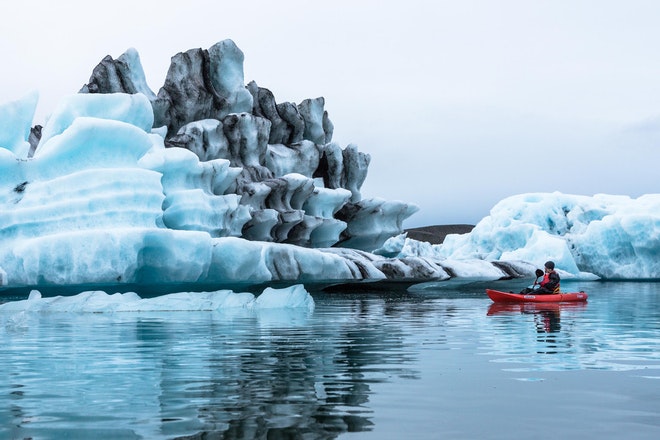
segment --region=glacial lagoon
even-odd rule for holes
[[[418,285],[406,291],[351,291],[336,293],[310,291],[316,308],[250,311],[237,309],[208,312],[72,313],[21,312],[0,314],[0,438],[15,439],[177,439],[221,438],[226,439],[476,439],[584,439],[660,439],[660,282],[564,282],[565,289],[583,289],[590,294],[587,304],[542,306],[495,306],[484,293],[486,286],[510,291],[524,287],[521,280],[489,282],[468,281]],[[6,295],[0,301],[14,300]]]

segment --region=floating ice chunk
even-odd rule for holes
[[[281,289],[267,288],[255,300],[254,306],[261,309],[290,308],[304,308],[313,311],[315,304],[313,299],[310,294],[306,291],[303,285],[300,284]]]
[[[313,312],[315,305],[312,296],[306,291],[302,285],[296,285],[280,289],[266,288],[256,299],[252,305],[252,309],[255,313],[261,326],[268,327],[290,327],[305,326],[309,317]]]
[[[8,302],[0,305],[0,312],[7,313],[30,312],[59,313],[96,313],[141,312],[212,311],[231,308],[266,309],[304,309],[311,312],[314,308],[314,300],[301,284],[280,289],[267,288],[256,300],[252,293],[236,293],[230,290],[221,290],[209,292],[180,292],[144,299],[133,292],[109,294],[103,291],[87,291],[71,296],[57,296],[44,298],[38,290],[32,290],[27,300]]]

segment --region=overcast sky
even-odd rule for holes
[[[660,122],[660,1],[565,0],[345,1],[280,0],[276,1],[117,1],[109,2],[25,0],[2,6],[3,24],[0,28],[1,81],[0,102],[12,101],[35,89],[41,94],[34,124],[42,124],[61,98],[79,90],[103,56],[119,57],[130,46],[138,50],[150,87],[158,93],[173,55],[196,47],[206,48],[229,37],[245,53],[245,78],[271,90],[279,102],[324,96],[328,113],[335,127],[334,139],[344,147],[351,142],[373,156],[362,196],[406,201],[421,207],[403,226],[479,222],[497,201],[514,194],[542,191],[589,195],[597,193],[637,195],[659,192]]]

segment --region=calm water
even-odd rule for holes
[[[313,294],[316,304],[315,312],[225,312],[125,314],[30,314],[23,316],[0,316],[0,439],[114,438],[323,439],[339,438],[408,439],[543,438],[660,439],[660,283],[588,283],[573,286],[591,294],[587,305],[552,307],[495,307],[484,294],[485,284],[442,284],[406,293]],[[488,284],[504,290],[521,289],[520,281]]]

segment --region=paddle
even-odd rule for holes
[[[542,276],[543,276],[544,272],[540,269],[536,269],[535,273],[536,277],[536,278],[533,284],[532,288],[528,287],[526,287],[519,293],[521,294],[525,294],[532,293],[535,291],[535,287],[538,283],[538,278]]]
[[[535,273],[536,277],[536,278],[533,285],[536,286],[538,282],[538,278],[544,275],[544,272],[540,269],[536,269]]]

